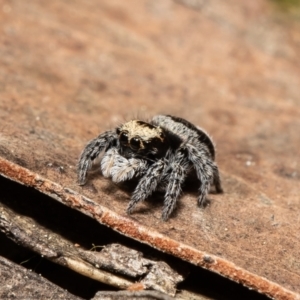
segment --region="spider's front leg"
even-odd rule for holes
[[[156,189],[159,183],[163,173],[166,167],[166,160],[162,159],[156,162],[148,168],[144,176],[142,177],[134,191],[129,204],[127,208],[127,214],[131,214],[133,210],[137,203],[144,200],[152,194]]]
[[[100,135],[96,138],[90,141],[86,146],[81,154],[78,164],[77,170],[78,176],[78,181],[79,185],[84,185],[86,182],[87,173],[90,169],[92,166],[93,162],[99,155],[102,151],[107,149],[117,142],[117,134],[113,131],[107,131]]]
[[[129,180],[136,176],[142,175],[146,172],[148,165],[147,161],[145,160],[132,158],[128,159],[123,156],[119,154],[117,148],[112,148],[107,151],[103,157],[101,162],[101,166],[102,174],[106,177],[111,177],[113,181],[117,183]]]

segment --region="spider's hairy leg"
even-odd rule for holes
[[[196,171],[197,176],[201,183],[201,185],[199,191],[199,195],[198,202],[200,206],[203,205],[205,199],[209,191],[212,182],[216,173],[216,165],[211,159],[205,149],[198,149],[193,146],[187,143],[187,147],[189,155],[189,159],[193,164],[194,167]]]
[[[83,185],[86,183],[86,179],[88,170],[92,167],[93,162],[99,155],[103,150],[105,150],[110,147],[117,138],[116,132],[112,131],[107,131],[100,135],[96,138],[90,141],[86,146],[81,154],[78,164],[77,170],[78,176],[78,183],[79,185]]]
[[[223,190],[220,177],[219,170],[216,164],[214,164],[213,168],[214,170],[214,174],[213,183],[215,186],[217,194],[218,193],[223,193]]]
[[[127,214],[131,214],[133,210],[137,203],[144,200],[148,197],[155,191],[166,166],[166,164],[165,160],[161,159],[162,160],[159,160],[149,167],[147,171],[143,177],[142,177],[134,191],[129,204],[127,208]]]
[[[186,159],[185,160],[178,158],[179,163],[172,162],[172,170],[169,178],[169,182],[167,186],[166,191],[164,202],[164,206],[162,215],[162,219],[166,222],[170,215],[173,211],[176,205],[179,196],[181,192],[181,188],[184,181],[187,175],[187,173],[188,163]],[[178,156],[182,156],[181,155],[180,151]]]

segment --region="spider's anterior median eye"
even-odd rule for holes
[[[119,137],[120,143],[123,144],[128,144],[128,134],[126,132],[122,132]]]
[[[136,137],[135,137],[131,139],[130,142],[130,146],[133,150],[137,150],[140,149],[141,145],[140,139]]]

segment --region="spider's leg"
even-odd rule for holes
[[[165,222],[169,217],[170,215],[173,211],[176,205],[179,196],[181,192],[181,188],[187,174],[188,162],[186,158],[182,157],[182,151],[178,151],[174,161],[171,165],[172,170],[169,178],[169,182],[167,186],[166,191],[164,202],[164,206],[162,216],[162,218]]]
[[[205,149],[198,149],[191,145],[192,144],[186,144],[187,147],[189,155],[189,159],[193,164],[194,168],[195,168],[197,176],[201,183],[200,190],[199,189],[200,194],[199,195],[198,202],[200,206],[204,203],[205,198],[208,193],[216,171],[216,165],[211,159]]]
[[[166,164],[165,160],[161,159],[162,160],[159,160],[149,167],[144,176],[142,177],[134,191],[129,204],[127,208],[127,212],[128,214],[132,213],[133,210],[137,203],[144,200],[152,194],[156,189],[162,175],[166,166]]]
[[[107,131],[96,138],[90,141],[86,146],[81,154],[78,164],[77,173],[78,171],[78,181],[79,185],[85,185],[88,170],[90,169],[92,165],[94,160],[98,157],[100,153],[108,148],[116,141],[117,137],[116,133],[112,131]]]
[[[114,164],[110,171],[111,177],[112,175],[112,180],[117,183],[124,181],[130,180],[131,179],[135,176],[139,176],[144,174],[147,170],[148,164],[146,160],[138,159],[133,158],[127,159],[119,154],[117,154],[114,159]]]
[[[220,173],[219,175],[219,170],[216,164],[214,164],[214,174],[213,183],[215,186],[217,194],[218,193],[223,193],[223,189],[221,184]]]

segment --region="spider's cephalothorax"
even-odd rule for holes
[[[116,133],[118,134],[119,142],[119,153],[127,159],[135,157],[153,160],[151,159],[158,159],[164,156],[168,148],[168,141],[166,137],[162,128],[145,122],[136,120],[132,120],[117,128]]]
[[[218,168],[214,161],[215,155],[214,145],[208,135],[202,130],[185,120],[180,118],[167,115],[157,115],[149,123],[137,120],[130,121],[111,131],[104,132],[88,143],[81,155],[78,166],[78,179],[80,186],[86,182],[87,173],[96,158],[102,153],[101,162],[101,170],[103,175],[110,178],[115,182],[123,182],[135,178],[139,179],[127,209],[127,213],[131,213],[136,204],[150,196],[156,189],[165,190],[164,207],[162,217],[166,221],[174,209],[180,194],[183,183],[190,172],[194,169],[200,182],[199,204],[201,205],[209,191],[210,185],[214,184],[217,192],[222,192],[221,183]]]

